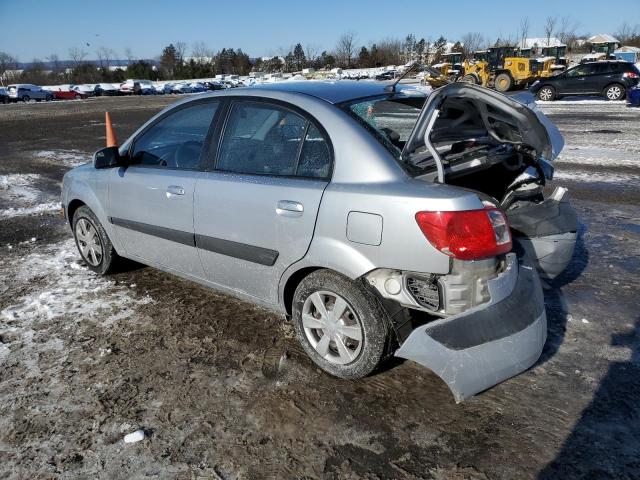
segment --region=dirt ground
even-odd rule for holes
[[[358,381],[342,381],[323,374],[306,358],[283,319],[261,309],[150,268],[136,267],[108,277],[97,277],[81,265],[69,232],[56,211],[63,172],[90,159],[90,153],[104,144],[103,111],[110,110],[120,140],[176,97],[143,97],[0,106],[0,479],[90,478],[231,479],[281,478],[376,479],[640,479],[640,209],[640,112],[618,103],[563,102],[541,105],[565,135],[566,147],[557,164],[557,184],[567,186],[582,220],[579,243],[571,267],[545,293],[550,335],[541,359],[529,370],[457,406],[441,379],[413,362],[396,362],[374,376]],[[139,443],[124,444],[123,435],[144,428],[147,437]]]

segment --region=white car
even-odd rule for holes
[[[172,91],[173,84],[171,83],[165,83],[163,84],[157,83],[153,85],[153,86],[155,90],[156,94],[170,94]]]

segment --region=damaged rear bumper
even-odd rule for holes
[[[539,358],[546,340],[547,329],[543,295],[537,272],[532,266],[520,265],[514,254],[510,254],[508,267],[502,274],[488,283],[492,301],[463,313],[428,323],[413,330],[394,355],[412,360],[430,369],[447,384],[458,403],[527,369]]]

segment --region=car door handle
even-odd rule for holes
[[[277,202],[276,213],[281,216],[293,217],[297,217],[303,215],[304,208],[302,204],[298,202],[294,201],[286,200],[281,200]]]
[[[173,195],[184,195],[185,191],[183,187],[174,185],[169,185],[166,190],[167,198],[169,198]]]

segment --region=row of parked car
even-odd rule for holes
[[[153,82],[145,80],[129,80],[120,84],[105,83],[76,85],[70,84],[51,86],[41,86],[30,84],[12,84],[5,88],[0,86],[0,103],[63,100],[78,100],[96,96],[146,95],[167,94],[178,94],[195,93],[244,86],[241,82],[234,81],[176,82]]]

